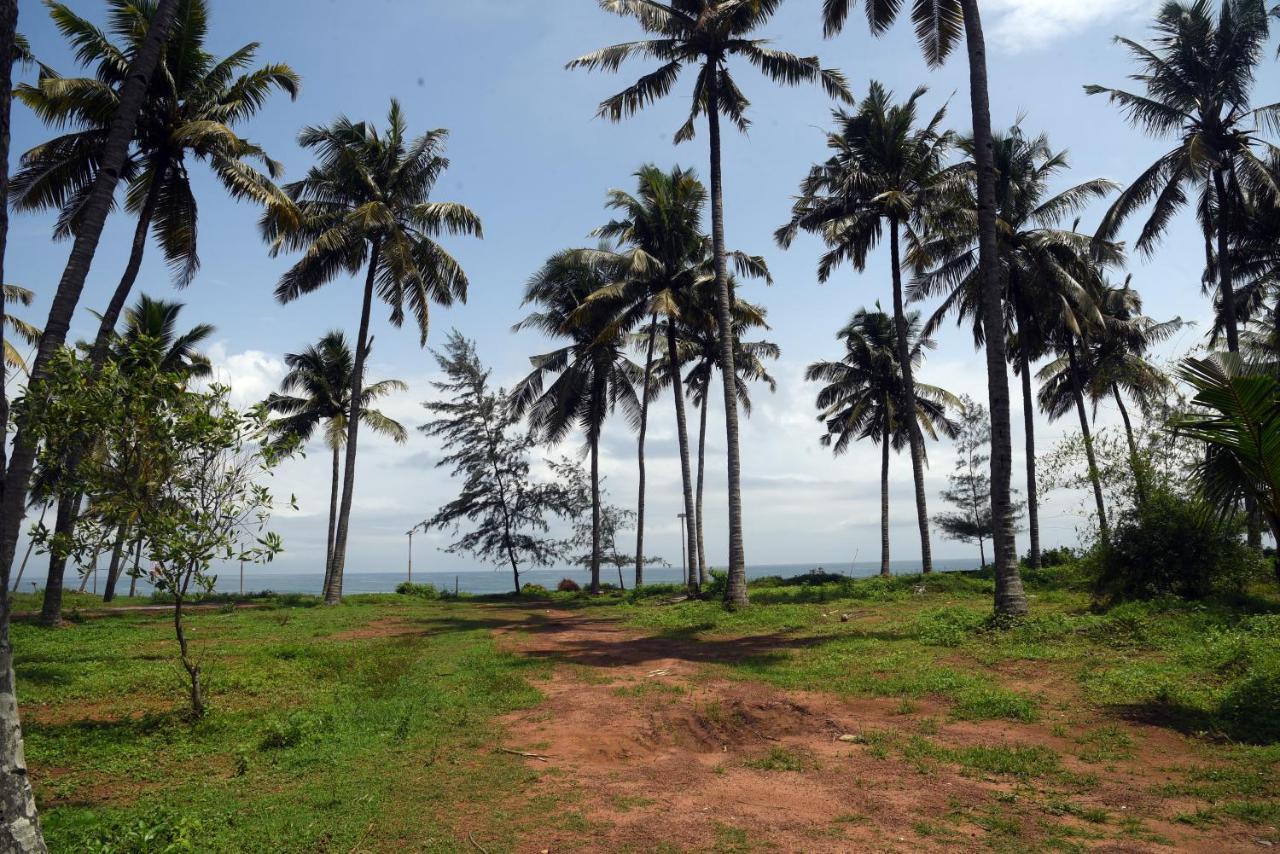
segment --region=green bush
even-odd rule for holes
[[[123,824],[109,829],[82,849],[89,854],[175,854],[200,851],[201,824],[194,818],[163,813],[147,819],[139,819],[130,824]]]
[[[537,597],[543,597],[549,595],[548,589],[543,585],[532,583],[527,583],[521,586],[520,593],[522,596]]]
[[[1141,505],[1125,511],[1118,519],[1108,543],[1097,546],[1089,559],[1094,565],[1096,593],[1110,600],[1145,599],[1169,595],[1187,599],[1202,599],[1219,592],[1237,592],[1263,571],[1263,556],[1243,543],[1239,520],[1225,518],[1205,502],[1161,490],[1150,495]]]
[[[432,600],[437,600],[442,597],[439,591],[434,585],[428,583],[424,584],[417,584],[405,581],[396,586],[395,591],[397,594],[414,596],[425,599]]]
[[[728,573],[724,570],[710,569],[710,580],[704,587],[702,592],[706,598],[722,598],[727,590],[728,580]]]
[[[1077,560],[1079,556],[1074,549],[1068,546],[1060,546],[1041,550],[1041,568],[1057,567],[1067,565]],[[1029,568],[1031,564],[1031,556],[1030,552],[1020,558],[1020,563],[1023,568]]]
[[[557,591],[562,592],[578,592],[581,590],[581,586],[573,579],[565,577],[561,579],[557,586]]]

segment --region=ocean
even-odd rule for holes
[[[322,573],[273,572],[259,567],[246,567],[242,587],[239,573],[236,569],[218,575],[216,590],[228,593],[269,591],[279,593],[321,593]],[[492,571],[474,570],[455,572],[413,572],[414,583],[430,583],[440,588],[475,594],[505,593],[512,589],[510,569]],[[852,577],[868,577],[879,573],[879,562],[860,561],[855,563],[824,562],[748,565],[747,570],[748,579],[776,575],[788,577],[819,569]],[[343,589],[346,594],[394,592],[395,586],[407,579],[404,571],[391,572],[348,572],[344,578]],[[589,583],[589,571],[580,568],[531,570],[521,573],[522,583],[540,584],[552,590],[562,578],[572,578],[584,587]],[[672,567],[649,567],[645,569],[645,583],[680,583],[683,578],[681,569]],[[935,568],[940,571],[975,570],[979,565],[978,559],[935,559]],[[919,573],[920,565],[917,561],[890,561],[895,574]],[[618,584],[618,574],[613,567],[602,569],[602,582]],[[628,588],[632,586],[634,566],[623,569],[623,579]],[[138,592],[144,596],[150,592],[150,586],[139,580]],[[105,582],[105,570],[99,570],[97,584]],[[92,579],[85,590],[94,591],[95,585]],[[122,579],[122,585],[127,593],[127,579]],[[25,581],[24,590],[30,589]]]

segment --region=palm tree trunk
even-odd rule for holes
[[[1227,226],[1231,204],[1231,200],[1225,184],[1223,171],[1220,167],[1213,169],[1213,177],[1218,206],[1218,214],[1215,225],[1219,282],[1219,293],[1222,305],[1223,323],[1227,340],[1228,352],[1239,352],[1238,324],[1234,294],[1232,260],[1229,247],[1230,230]]]
[[[48,627],[55,627],[61,624],[61,612],[67,554],[60,548],[51,548],[50,553],[49,566],[43,595],[41,613],[38,619],[39,624]],[[81,497],[68,495],[60,497],[55,518],[55,531],[63,529],[68,518],[74,518],[76,508],[72,506],[72,500],[79,502]]]
[[[729,562],[725,601],[728,606],[738,608],[748,605],[743,535],[737,394],[731,295],[726,266],[719,115],[718,109],[719,83],[717,63],[713,59],[707,67],[706,93],[707,99],[706,110],[709,134],[713,253],[716,279],[717,318],[720,331],[720,366],[724,392],[727,454],[727,475],[729,522]]]
[[[1038,491],[1036,473],[1036,461],[1034,399],[1032,386],[1030,348],[1023,331],[1026,327],[1019,308],[1019,367],[1021,379],[1023,402],[1028,522],[1030,545],[1030,567],[1037,570],[1042,566],[1038,509]]]
[[[324,598],[326,604],[337,604],[341,601],[343,577],[350,513],[353,499],[357,450],[358,429],[361,419],[361,401],[363,393],[363,373],[368,350],[368,334],[374,285],[380,257],[380,244],[376,239],[372,245],[364,290],[353,371],[345,450],[344,480],[337,518],[332,553],[329,563]]]
[[[705,555],[703,520],[703,502],[705,459],[705,445],[709,399],[709,374],[708,376],[708,387],[703,389],[702,400],[700,407],[700,418],[695,503],[697,558],[700,585],[705,586],[710,580]]]
[[[1135,501],[1139,506],[1145,502],[1146,498],[1145,478],[1143,472],[1136,440],[1130,418],[1117,385],[1113,384],[1111,390],[1122,419],[1130,455],[1130,462],[1135,484]]]
[[[11,589],[14,593],[17,591],[21,582],[27,564],[33,551],[35,543],[34,539],[30,538],[25,552],[16,577],[13,582]],[[46,503],[42,505],[41,513],[38,521],[38,525],[42,525],[48,509],[50,505]]]
[[[885,577],[891,577],[890,560],[889,514],[889,482],[890,438],[889,423],[886,410],[886,417],[881,439],[882,453],[881,480],[881,557],[880,576]]]
[[[0,74],[0,168],[0,199],[8,199],[9,177],[8,163],[10,143],[12,88],[12,68],[16,60],[16,25],[18,13],[16,0],[4,0],[0,5],[0,56],[8,56],[8,61]],[[4,358],[0,355],[0,475],[2,477],[7,460],[9,404],[7,394],[7,367]],[[8,204],[0,205],[0,282],[4,282],[4,263],[7,246]],[[5,337],[7,322],[7,309],[6,302],[0,294],[0,354],[5,350]]]
[[[601,552],[600,521],[600,497],[599,484],[598,449],[599,441],[598,432],[593,431],[590,440],[592,512],[592,544],[590,569],[591,575],[590,592],[593,596],[601,593],[600,576]]]
[[[1068,332],[1068,356],[1072,391],[1079,417],[1086,454],[1090,480],[1092,484],[1097,509],[1100,535],[1104,544],[1109,540],[1109,531],[1100,474],[1097,464],[1082,388],[1074,336]]]
[[[330,569],[332,565],[336,521],[338,508],[340,484],[340,447],[335,443],[331,450],[332,455],[331,476],[331,491],[329,509],[324,583],[322,587],[322,593],[328,590]]]
[[[927,575],[933,571],[927,502],[924,481],[924,444],[918,418],[908,326],[905,313],[902,286],[899,238],[899,223],[896,217],[890,217],[890,241],[896,346],[903,379],[911,459],[912,464],[918,522],[921,541],[922,572]]]
[[[699,576],[696,566],[697,528],[694,505],[684,393],[677,350],[677,340],[674,319],[668,318],[666,325],[669,367],[675,404],[679,451],[680,457],[684,511],[686,520],[685,533],[689,559],[686,582],[689,590],[699,590]]]
[[[991,493],[995,574],[994,608],[998,614],[1025,615],[1029,609],[1016,559],[1011,488],[1012,452],[1011,445],[1010,408],[1004,334],[1003,290],[998,263],[995,200],[995,171],[984,36],[977,0],[961,0],[968,55],[978,197],[979,263],[982,279],[982,309],[991,424]]]
[[[639,588],[643,583],[644,555],[643,541],[645,517],[645,488],[646,484],[645,449],[653,355],[657,329],[657,315],[651,318],[647,342],[638,439],[638,490],[636,536],[635,587]]]
[[[113,545],[107,578],[103,596],[103,602],[111,602],[115,596],[115,589],[122,565],[127,531],[127,525],[121,524],[117,529],[115,541]]]
[[[143,545],[143,541],[140,536],[135,547],[133,566],[133,571],[131,575],[129,597],[132,598],[136,595],[136,589],[138,578],[140,571],[140,559]]]
[[[103,149],[100,163],[66,266],[60,279],[31,369],[27,388],[38,391],[47,375],[49,361],[62,346],[88,274],[112,201],[150,82],[179,5],[179,0],[159,0],[146,37],[130,65]],[[12,456],[6,470],[0,514],[0,583],[7,587],[20,529],[25,514],[27,494],[37,449],[36,438],[21,421],[14,438]],[[29,781],[17,781],[3,769],[26,766],[14,755],[12,743],[3,735],[10,723],[0,708],[0,808],[11,806],[6,800],[10,785],[29,792]],[[7,604],[0,606],[0,635],[4,635],[8,615]],[[0,822],[0,850],[6,845],[6,825]],[[16,733],[18,725],[15,718],[11,728]]]

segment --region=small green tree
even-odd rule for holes
[[[994,537],[994,523],[991,504],[991,483],[989,473],[989,455],[985,450],[991,443],[991,427],[986,408],[966,395],[961,397],[956,438],[957,458],[953,472],[948,476],[949,487],[941,492],[942,498],[957,508],[956,512],[940,514],[933,519],[950,540],[978,544],[982,568],[987,567],[985,542]],[[1015,521],[1021,514],[1022,503],[1015,502],[1013,506]]]
[[[425,435],[442,439],[446,453],[436,466],[452,468],[452,475],[463,483],[458,495],[423,523],[427,529],[467,530],[445,548],[446,553],[468,553],[480,559],[512,567],[514,591],[520,593],[520,569],[549,565],[561,555],[561,541],[543,535],[549,530],[548,516],[562,505],[557,488],[531,481],[529,454],[537,441],[521,427],[503,389],[492,390],[489,385],[490,373],[479,360],[474,343],[453,330],[442,353],[433,353],[446,378],[431,385],[447,398],[422,404],[435,418],[419,428]]]

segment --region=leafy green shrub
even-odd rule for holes
[[[533,583],[527,583],[521,586],[520,592],[522,596],[537,597],[547,596],[549,592],[545,586]]]
[[[710,569],[710,581],[703,587],[703,594],[708,598],[719,598],[723,597],[727,589],[728,581],[728,573],[724,570]]]
[[[557,586],[557,591],[562,592],[578,592],[581,590],[581,586],[574,580],[570,578],[562,578]]]
[[[1262,744],[1280,742],[1280,716],[1277,712],[1280,707],[1280,667],[1270,667],[1253,673],[1232,685],[1219,704],[1218,717],[1225,731],[1234,738],[1244,741]]]
[[[1162,490],[1153,493],[1140,505],[1128,510],[1119,518],[1107,544],[1100,544],[1090,558],[1096,573],[1096,591],[1105,598],[1115,600],[1152,598],[1167,595],[1188,599],[1203,599],[1216,592],[1237,592],[1263,571],[1263,556],[1243,543],[1239,521],[1226,519],[1205,502]]]
[[[395,591],[397,594],[414,596],[425,599],[432,600],[437,600],[441,598],[440,591],[432,584],[427,583],[423,584],[417,584],[405,581],[396,586]]]
[[[922,612],[915,619],[913,627],[918,638],[925,644],[936,646],[954,647],[959,645],[972,634],[983,627],[986,621],[986,615],[975,611],[952,609],[935,609]]]
[[[1080,557],[1074,549],[1068,546],[1061,546],[1041,550],[1041,568],[1047,568],[1063,566],[1073,562]],[[1023,568],[1031,568],[1031,556],[1029,552],[1020,558],[1020,563]]]
[[[139,819],[131,823],[112,827],[81,849],[88,854],[176,854],[200,850],[198,841],[201,836],[200,823],[194,818],[163,813],[147,819]]]
[[[259,743],[259,750],[275,750],[291,748],[310,740],[326,728],[327,721],[324,716],[303,712],[294,712],[284,719],[271,722]]]

